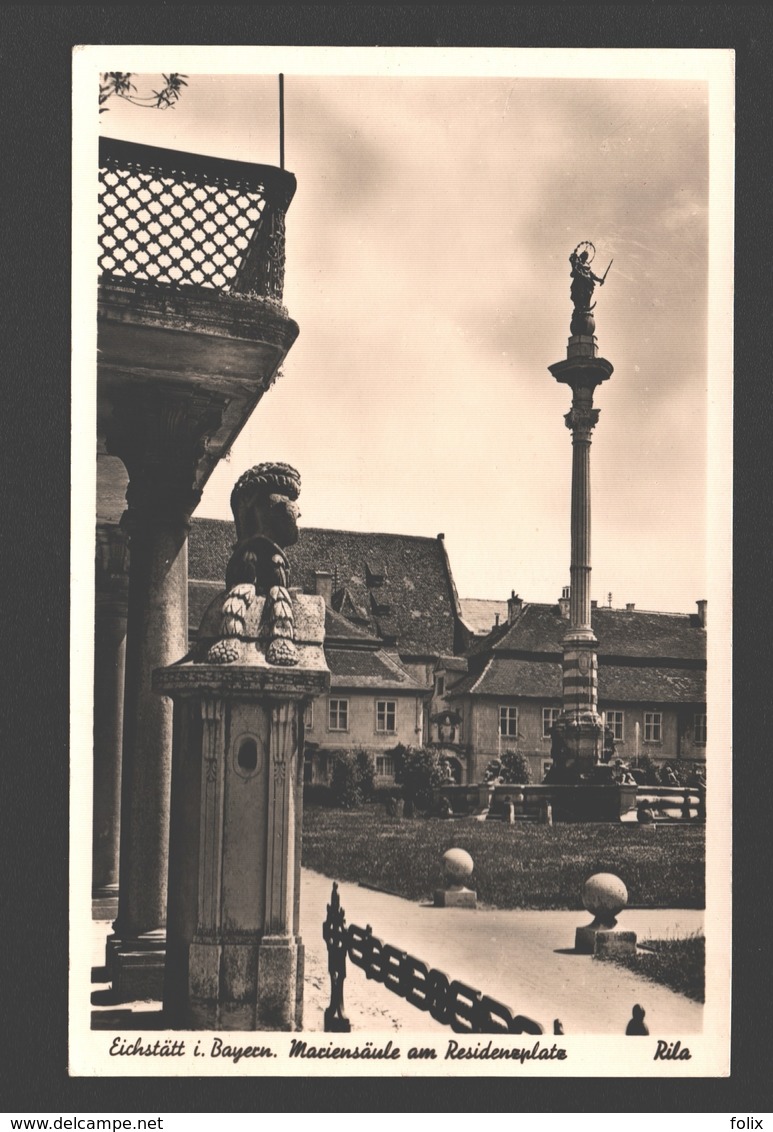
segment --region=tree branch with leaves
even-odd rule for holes
[[[162,75],[164,86],[159,90],[153,90],[151,94],[143,95],[137,93],[137,88],[133,82],[134,73],[109,72],[101,74],[99,92],[99,114],[110,109],[106,104],[110,98],[117,97],[138,106],[146,108],[163,109],[173,108],[180,96],[183,87],[187,86],[186,80],[187,75],[176,73]]]

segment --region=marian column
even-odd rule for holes
[[[603,285],[605,277],[595,276],[590,267],[595,251],[592,244],[584,242],[569,256],[572,267],[571,297],[574,305],[566,358],[548,368],[557,381],[568,384],[572,390],[572,407],[565,417],[566,427],[571,430],[573,447],[571,505],[570,626],[563,640],[563,709],[553,731],[553,756],[557,780],[574,781],[601,761],[603,746],[603,722],[597,710],[597,640],[592,629],[590,592],[591,552],[590,448],[592,431],[598,421],[600,410],[593,407],[594,388],[611,376],[614,368],[609,361],[597,355],[593,295],[596,284]]]

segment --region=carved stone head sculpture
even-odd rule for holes
[[[287,586],[287,561],[278,550],[297,543],[300,511],[296,501],[300,493],[301,482],[299,473],[287,463],[261,463],[246,471],[235,485],[230,499],[237,532],[237,542],[227,568],[226,588],[242,583],[254,584],[259,592],[266,592],[275,585]]]
[[[244,472],[235,484],[231,496],[231,505],[239,542],[255,535],[264,535],[280,546],[292,545],[298,538],[297,523],[300,513],[295,503],[300,493],[301,481],[298,471],[286,463],[261,463]]]
[[[285,463],[262,463],[246,471],[235,485],[230,499],[236,527],[237,540],[226,569],[226,596],[222,607],[221,636],[209,649],[208,658],[212,663],[225,664],[237,661],[242,651],[237,642],[250,639],[251,610],[257,609],[256,596],[265,597],[266,660],[273,665],[295,665],[298,655],[294,640],[294,619],[291,596],[288,591],[289,567],[283,549],[298,541],[300,474]]]

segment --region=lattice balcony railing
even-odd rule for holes
[[[254,294],[282,302],[285,252],[285,214],[297,186],[294,175],[275,167],[236,162],[102,138],[99,146],[99,267],[102,277],[182,288],[193,285],[238,294]]]

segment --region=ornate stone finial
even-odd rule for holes
[[[289,564],[282,549],[297,542],[300,512],[296,503],[301,487],[300,474],[290,465],[282,463],[262,463],[246,471],[238,480],[230,496],[238,539],[226,569],[226,587],[228,591],[223,607],[222,638],[211,647],[207,658],[214,663],[230,663],[238,658],[240,651],[237,642],[244,636],[249,608],[257,595],[265,596],[268,633],[267,660],[270,664],[290,666],[297,663],[292,604],[289,592]]]
[[[595,305],[592,301],[596,283],[603,286],[612,261],[602,277],[595,275],[590,266],[595,256],[595,246],[589,241],[583,241],[574,249],[569,258],[572,268],[570,293],[574,308],[570,328],[572,335],[592,336],[595,331],[595,320],[592,313]]]

